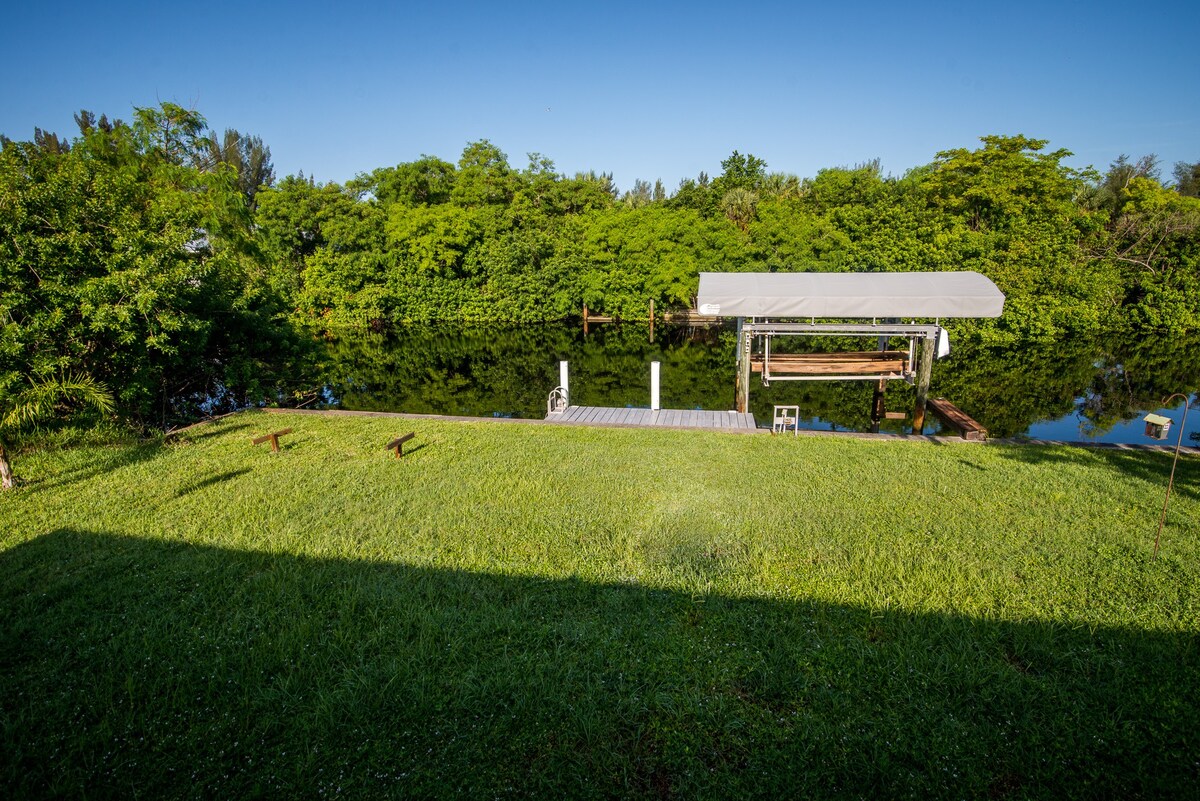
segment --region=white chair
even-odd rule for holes
[[[794,436],[798,436],[798,413],[799,409],[798,405],[775,405],[773,408],[773,433],[778,433],[785,432],[789,427],[793,430]]]

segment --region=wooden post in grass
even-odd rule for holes
[[[251,439],[252,445],[259,445],[270,441],[272,452],[278,453],[280,450],[278,438],[291,433],[293,429],[287,428],[258,437]]]
[[[411,432],[395,439],[388,443],[386,448],[390,450],[394,450],[396,458],[403,458],[403,444],[415,437],[415,432]]]

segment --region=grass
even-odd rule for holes
[[[1200,780],[1200,459],[1182,458],[1159,559],[1149,558],[1171,459],[1168,454],[1025,446],[990,446],[245,413],[194,430],[175,445],[84,446],[23,454],[14,462],[23,485],[0,498],[0,791],[6,797],[772,797],[1197,797]],[[251,435],[293,426],[279,455],[249,444]],[[398,461],[382,445],[407,429],[418,433]]]

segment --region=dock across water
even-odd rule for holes
[[[546,422],[581,425],[680,428],[739,431],[756,431],[756,424],[752,414],[729,411],[660,409],[580,406],[570,405],[564,411],[547,414]]]

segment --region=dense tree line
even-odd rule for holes
[[[271,389],[280,365],[296,351],[300,324],[384,329],[412,321],[443,320],[525,322],[576,316],[584,304],[601,313],[642,319],[651,298],[659,309],[689,307],[702,271],[866,271],[975,270],[991,277],[1008,296],[1005,316],[975,329],[984,341],[1049,340],[1113,327],[1194,330],[1200,320],[1200,204],[1196,164],[1176,164],[1173,184],[1163,184],[1154,158],[1120,159],[1103,174],[1067,168],[1067,153],[1025,136],[988,136],[977,149],[950,150],[899,177],[883,175],[878,162],[821,171],[810,179],[775,173],[756,155],[730,154],[716,178],[701,174],[668,192],[661,182],[639,181],[622,193],[605,173],[560,174],[548,158],[532,153],[521,169],[488,140],[468,143],[455,164],[431,155],[377,170],[340,185],[290,175],[275,183],[269,150],[260,139],[230,129],[219,135],[194,111],[166,104],[136,109],[131,124],[81,111],[73,140],[40,130],[27,142],[0,137],[0,432],[33,417],[9,414],[36,396],[40,410],[70,406],[70,387],[108,390],[121,417],[155,427]]]
[[[39,131],[32,142],[3,140],[0,163],[0,446],[34,418],[53,418],[77,396],[104,410],[114,406],[122,418],[146,427],[163,427],[213,404],[232,403],[270,384],[270,373],[297,341],[279,321],[288,313],[281,294],[273,290],[252,214],[254,194],[271,179],[269,151],[257,139],[230,132],[218,140],[196,113],[166,103],[158,108],[137,109],[132,124],[83,112],[77,118],[81,134],[71,142]]]
[[[434,319],[528,321],[577,315],[584,304],[603,313],[640,319],[652,298],[660,309],[690,305],[701,271],[860,271],[975,270],[991,277],[1009,297],[1005,317],[981,328],[992,341],[1044,340],[1116,326],[1192,329],[1200,318],[1200,200],[1195,199],[1194,165],[1176,166],[1177,187],[1163,186],[1152,157],[1133,163],[1122,157],[1103,175],[1065,167],[1066,150],[1047,151],[1045,142],[1020,136],[983,138],[980,149],[943,151],[932,163],[896,177],[882,175],[878,162],[821,171],[810,179],[768,172],[764,160],[735,152],[722,163],[722,175],[683,181],[672,194],[644,180],[620,194],[607,174],[560,175],[543,155],[531,154],[527,168],[513,169],[504,153],[487,141],[470,143],[456,165],[430,156],[360,176],[343,186],[290,177],[261,194],[256,222],[276,281],[300,317],[327,325],[381,326]]]

